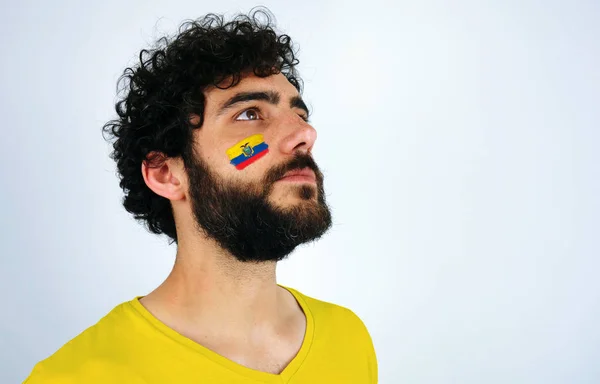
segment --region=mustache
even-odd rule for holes
[[[283,177],[287,172],[300,169],[307,168],[311,169],[315,173],[317,180],[317,184],[321,185],[323,181],[323,175],[311,155],[303,153],[296,153],[291,160],[283,164],[271,168],[264,177],[264,182],[266,186],[270,186]]]

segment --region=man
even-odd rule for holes
[[[299,245],[320,238],[332,224],[323,189],[323,177],[311,155],[317,133],[308,121],[308,110],[300,95],[301,83],[295,68],[298,63],[289,36],[275,34],[267,12],[260,10],[246,16],[241,15],[227,22],[215,14],[184,24],[174,40],[162,39],[154,49],[141,51],[139,65],[125,69],[123,97],[116,105],[118,117],[103,127],[114,137],[114,155],[125,194],[124,207],[156,234],[167,234],[177,245],[176,264],[165,282],[151,293],[122,304],[48,358],[36,365],[26,383],[366,383],[377,383],[377,363],[371,339],[362,321],[351,310],[309,297],[276,283],[276,265]]]

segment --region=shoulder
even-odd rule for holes
[[[136,319],[128,301],[117,306],[95,324],[88,328],[68,342],[50,356],[36,364],[29,376],[24,383],[29,384],[45,383],[50,384],[62,384],[79,383],[82,379],[93,378],[93,383],[108,380],[116,374],[129,377],[126,373],[121,371],[126,368],[119,363],[119,354],[123,352],[119,347],[127,344],[127,339],[131,337],[132,326]],[[135,378],[131,379],[135,384]]]
[[[349,308],[341,305],[311,297],[293,288],[287,287],[285,288],[292,292],[297,299],[301,299],[310,310],[314,316],[325,318],[331,318],[335,320],[339,320],[352,322],[358,325],[364,326],[364,324],[357,314]]]
[[[353,311],[347,307],[317,299],[303,294],[294,289],[290,289],[293,294],[302,301],[311,313],[314,320],[314,339],[320,343],[323,349],[334,348],[337,355],[351,354],[360,361],[365,362],[369,373],[370,383],[377,383],[378,379],[378,367],[377,358],[373,342],[370,334],[363,320]]]
[[[305,305],[310,311],[315,323],[315,327],[330,329],[335,329],[360,338],[365,342],[371,343],[370,334],[364,322],[354,311],[347,307],[337,304],[321,300],[304,294],[295,289],[286,287],[298,298],[303,301]]]

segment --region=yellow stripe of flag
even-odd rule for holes
[[[242,155],[242,148],[248,143],[252,148],[264,141],[263,134],[255,134],[244,139],[240,141],[226,151],[230,161],[238,156]]]

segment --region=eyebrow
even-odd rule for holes
[[[280,101],[281,97],[279,93],[274,91],[256,91],[252,92],[240,92],[234,95],[223,103],[220,107],[217,113],[217,117],[225,113],[236,105],[240,103],[251,101],[265,101],[273,105],[278,105]],[[307,115],[310,113],[306,105],[300,96],[295,96],[290,99],[290,108],[298,108],[304,110]]]
[[[300,96],[295,96],[291,98],[290,103],[290,107],[293,108],[298,108],[303,110],[306,112],[307,116],[311,114],[307,106]]]

